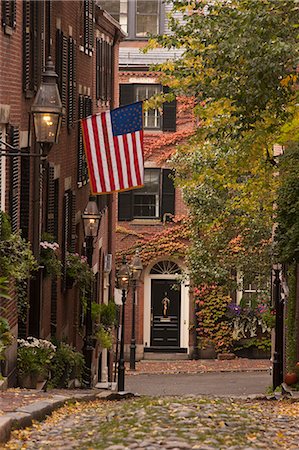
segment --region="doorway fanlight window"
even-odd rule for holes
[[[181,274],[181,270],[177,264],[171,261],[165,261],[165,260],[157,263],[153,266],[150,272],[150,274],[162,274],[166,275]]]

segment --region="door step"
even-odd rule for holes
[[[148,353],[144,353],[144,360],[148,361],[149,360],[156,360],[163,361],[167,360],[171,361],[178,360],[188,360],[188,355],[183,353],[154,353],[146,352]]]
[[[144,360],[187,360],[188,358],[187,349],[185,348],[160,348],[146,347],[148,348],[144,348]]]

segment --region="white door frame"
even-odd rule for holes
[[[156,261],[149,266],[148,266],[145,272],[144,281],[144,332],[143,334],[144,338],[143,347],[150,347],[151,337],[151,279],[177,280],[177,274],[150,274],[152,267],[159,261]],[[180,311],[180,342],[179,344],[180,348],[187,348],[187,353],[189,354],[189,279],[184,279],[181,283],[181,295],[180,302],[181,300]],[[167,260],[165,257],[163,260]]]

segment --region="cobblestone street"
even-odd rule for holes
[[[267,401],[214,398],[190,396],[186,397],[175,397],[153,398],[145,397],[117,402],[97,401],[90,403],[65,406],[57,411],[42,424],[35,424],[32,428],[14,432],[11,441],[2,449],[105,449],[109,450],[140,449],[154,450],[161,449],[200,449],[204,450],[217,449],[279,449],[298,449],[299,415],[299,403],[292,403],[288,401]]]

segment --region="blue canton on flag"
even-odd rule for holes
[[[126,134],[133,133],[142,129],[143,125],[143,115],[142,102],[136,102],[136,103],[115,109],[111,111],[112,131],[114,136],[122,135]]]

